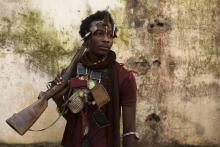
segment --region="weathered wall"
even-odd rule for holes
[[[0,111],[3,112],[0,116],[0,135],[1,133],[0,142],[3,143],[24,143],[47,142],[59,142],[61,139],[63,134],[65,123],[64,119],[62,119],[52,128],[42,132],[27,132],[24,136],[20,136],[5,123],[5,120],[10,117],[13,113],[17,112],[35,101],[40,91],[46,90],[46,84],[55,77],[58,72],[70,62],[70,59],[73,55],[74,49],[79,47],[81,43],[78,33],[80,22],[91,10],[95,11],[98,9],[105,9],[108,5],[112,8],[121,6],[116,2],[112,1],[100,2],[100,5],[95,7],[90,8],[90,4],[95,1],[75,1],[69,0],[64,2],[59,0],[39,1],[16,1],[0,0],[0,70],[1,68],[0,77],[1,82],[0,87],[0,95],[1,99],[0,104]],[[39,129],[47,126],[58,117],[55,104],[51,99],[48,108],[33,127],[33,129]]]
[[[131,47],[133,54],[139,55],[135,62],[130,59],[130,65],[135,68],[139,73],[138,78],[140,102],[138,106],[138,127],[141,131],[143,144],[155,145],[164,144],[181,144],[204,145],[211,146],[220,145],[220,138],[219,123],[220,115],[219,111],[220,85],[219,75],[220,71],[219,46],[218,47],[219,37],[219,1],[212,0],[208,1],[203,0],[195,1],[189,0],[185,1],[171,0],[173,1],[159,0],[155,1],[147,0],[141,0],[137,1],[133,0],[131,1],[126,1],[127,16],[128,23],[133,29],[136,34],[134,36],[135,41],[131,39]]]
[[[0,64],[1,70],[0,74],[1,84],[0,86],[1,94],[0,108],[3,113],[0,117],[1,122],[0,128],[4,135],[0,137],[0,142],[13,143],[23,143],[42,142],[46,141],[53,142],[58,142],[61,138],[65,123],[63,120],[47,131],[38,133],[28,133],[22,137],[19,136],[5,124],[4,120],[14,112],[16,112],[35,100],[40,90],[45,90],[45,86],[47,81],[51,80],[60,69],[67,64],[73,50],[80,45],[79,37],[77,34],[80,21],[86,14],[93,12],[99,9],[105,9],[108,5],[112,13],[116,19],[120,31],[119,38],[115,40],[114,50],[118,53],[118,60],[126,63],[127,66],[138,72],[136,76],[138,87],[137,128],[141,135],[140,146],[150,146],[188,144],[202,146],[211,146],[220,145],[220,130],[219,126],[220,116],[220,61],[219,57],[220,53],[219,43],[220,39],[220,26],[219,22],[220,0],[200,0],[196,1],[188,0],[140,0],[106,1],[94,6],[97,1],[67,1],[65,2],[57,0],[37,1],[33,0],[24,2],[0,0],[0,18]],[[50,101],[48,110],[43,115],[40,120],[34,127],[41,127],[50,123],[57,115],[54,103]],[[12,135],[15,139],[11,140]]]

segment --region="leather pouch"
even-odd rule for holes
[[[91,91],[92,95],[95,101],[97,106],[100,108],[104,105],[110,101],[110,98],[106,90],[102,84],[98,83],[91,89]]]
[[[68,107],[71,111],[73,113],[78,113],[84,108],[84,104],[80,96],[81,89],[80,89],[76,91],[75,91],[71,97],[69,99]]]
[[[110,123],[104,112],[100,109],[98,108],[97,110],[93,112],[93,116],[92,114],[94,120],[96,124],[99,128],[103,128],[109,126],[110,124]]]

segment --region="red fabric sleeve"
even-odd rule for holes
[[[120,105],[125,106],[129,105],[133,105],[136,104],[137,99],[136,94],[137,90],[136,81],[134,76],[132,72],[130,72],[123,68],[119,72],[119,91]]]

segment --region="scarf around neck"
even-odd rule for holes
[[[118,66],[116,66],[116,53],[110,50],[108,55],[106,59],[100,62],[91,62],[91,59],[88,52],[83,55],[79,62],[80,62],[87,67],[91,69],[108,69],[108,86],[106,87],[109,92],[109,93],[111,100],[106,106],[107,110],[107,116],[111,124],[108,128],[107,126],[107,146],[110,147],[120,147],[120,114],[119,95],[119,79],[118,75],[119,71]]]
[[[114,52],[110,50],[106,58],[95,61],[97,62],[92,61],[90,56],[89,52],[87,52],[83,55],[79,61],[80,62],[84,65],[88,67],[88,68],[95,69],[101,69],[108,68],[112,64],[114,63],[116,59],[116,55],[115,52]]]

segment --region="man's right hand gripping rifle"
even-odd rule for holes
[[[61,95],[67,91],[68,87],[68,80],[70,79],[74,72],[74,67],[78,61],[85,51],[86,47],[85,42],[84,42],[81,47],[77,50],[75,55],[72,60],[70,64],[59,78],[62,78],[62,80],[55,79],[54,81],[56,82],[60,82],[52,85],[51,85],[49,89],[45,92],[41,92],[39,95],[38,100],[29,106],[19,112],[14,114],[9,118],[6,121],[8,125],[12,127],[15,131],[21,135],[24,135],[36,121],[41,115],[44,112],[48,105],[48,100],[53,97],[56,103],[58,103],[62,101],[63,100],[58,99]]]

